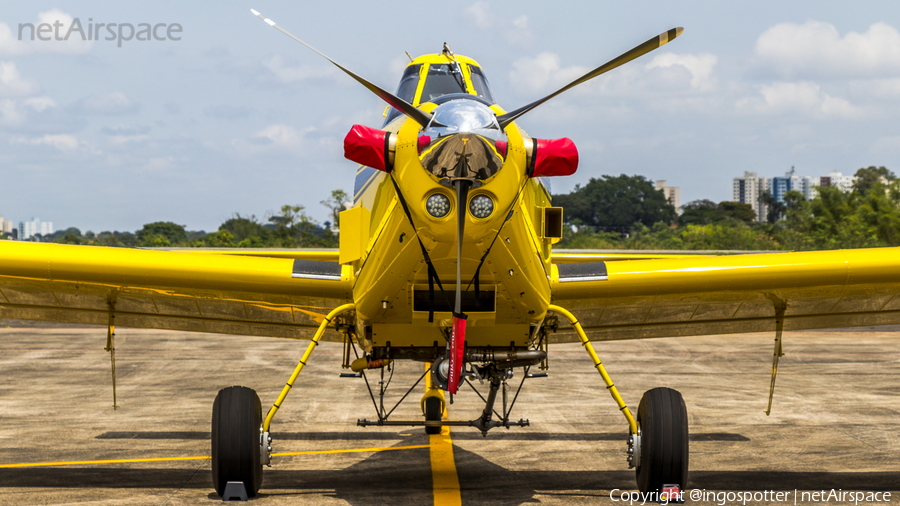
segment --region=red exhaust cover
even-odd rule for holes
[[[466,315],[453,313],[449,363],[448,391],[452,394],[456,394],[460,382],[464,355],[466,320]]]
[[[531,177],[561,176],[571,175],[576,172],[578,164],[578,154],[576,146],[571,139],[567,138],[559,139],[535,139]]]
[[[388,162],[388,132],[360,125],[354,125],[344,139],[344,155],[347,159],[360,164],[390,173]]]

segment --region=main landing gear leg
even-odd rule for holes
[[[278,398],[263,420],[261,413],[261,403],[255,391],[247,387],[235,386],[220,390],[213,405],[212,423],[211,454],[214,489],[222,497],[229,482],[242,482],[248,497],[254,497],[260,489],[262,481],[262,464],[269,465],[271,452],[269,429],[272,420],[329,324],[338,314],[355,309],[355,304],[345,304],[331,311],[324,319]]]
[[[681,394],[673,389],[657,388],[645,392],[639,405],[637,421],[633,417],[606,371],[588,339],[581,325],[570,311],[551,304],[547,310],[562,314],[570,321],[617,404],[627,420],[630,432],[628,440],[629,467],[635,468],[638,487],[641,492],[652,492],[681,494],[687,484],[689,455],[687,411]]]
[[[429,422],[440,422],[444,415],[445,407],[445,399],[442,390],[433,384],[431,374],[425,374],[425,392],[420,402],[422,411],[425,417],[426,424]],[[441,425],[426,425],[425,430],[426,434],[433,435],[440,434],[442,429]],[[432,364],[426,363],[426,371],[430,371]]]

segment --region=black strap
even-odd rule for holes
[[[509,221],[514,213],[513,209],[518,200],[518,196],[524,188],[525,184],[527,184],[528,179],[527,178],[517,192],[510,206],[506,217],[504,221],[498,229],[498,231],[487,249],[481,258],[473,278],[466,287],[466,292],[474,282],[475,294],[475,305],[480,306],[480,282],[480,270],[500,234],[505,223]]]
[[[428,267],[429,299],[429,323],[433,323],[434,311],[434,283],[436,282],[444,297],[448,307],[452,307],[446,294],[428,253],[428,252],[420,238],[407,204],[403,195],[392,174],[390,172],[388,175],[392,183],[401,206],[405,213],[419,243],[425,261]]]

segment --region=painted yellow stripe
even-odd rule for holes
[[[13,464],[8,464],[0,465],[0,468],[35,467],[48,466],[81,465],[120,463],[132,463],[147,462],[170,461],[201,460],[209,460],[210,456],[193,456],[191,457],[152,458],[134,459],[102,460],[84,461],[56,462],[35,463]]]
[[[54,462],[36,463],[2,464],[0,468],[12,468],[73,465],[85,465],[119,463],[132,463],[174,461],[199,460],[208,460],[212,457],[206,456],[191,456],[189,457],[151,458],[133,459],[102,460],[84,461]],[[430,448],[430,445],[414,445],[413,446],[387,447],[335,450],[330,450],[299,452],[273,453],[272,457],[281,456],[311,455],[324,454],[374,452],[396,450],[402,450]]]
[[[461,505],[460,485],[456,469],[449,427],[443,426],[440,435],[430,435],[430,454],[433,482],[434,506],[457,506]]]

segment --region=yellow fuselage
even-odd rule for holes
[[[378,347],[443,346],[452,314],[448,311],[437,311],[431,324],[425,300],[428,289],[428,269],[415,234],[419,236],[433,263],[443,288],[435,287],[435,298],[445,310],[454,303],[457,263],[457,196],[454,190],[440,184],[440,179],[422,167],[417,146],[417,138],[422,126],[410,119],[401,116],[384,129],[398,134],[391,175],[369,169],[372,173],[365,187],[355,196],[355,206],[341,215],[341,262],[353,266],[353,299],[356,305],[357,335],[364,348]],[[483,194],[490,196],[495,204],[493,214],[481,220],[466,211],[462,253],[462,288],[474,293],[473,277],[485,251],[494,243],[480,270],[480,308],[468,306],[467,346],[527,346],[533,327],[543,321],[550,299],[550,239],[543,237],[542,208],[550,206],[550,197],[542,183],[526,175],[526,136],[514,123],[506,128],[508,153],[501,169],[468,193],[468,200]],[[434,193],[443,193],[451,201],[451,212],[442,218],[434,218],[426,211],[425,202]],[[390,177],[394,178],[407,203],[415,226],[414,230],[400,203]],[[427,112],[435,110],[435,103],[424,103],[420,108]],[[498,115],[506,111],[495,105],[490,108]]]

